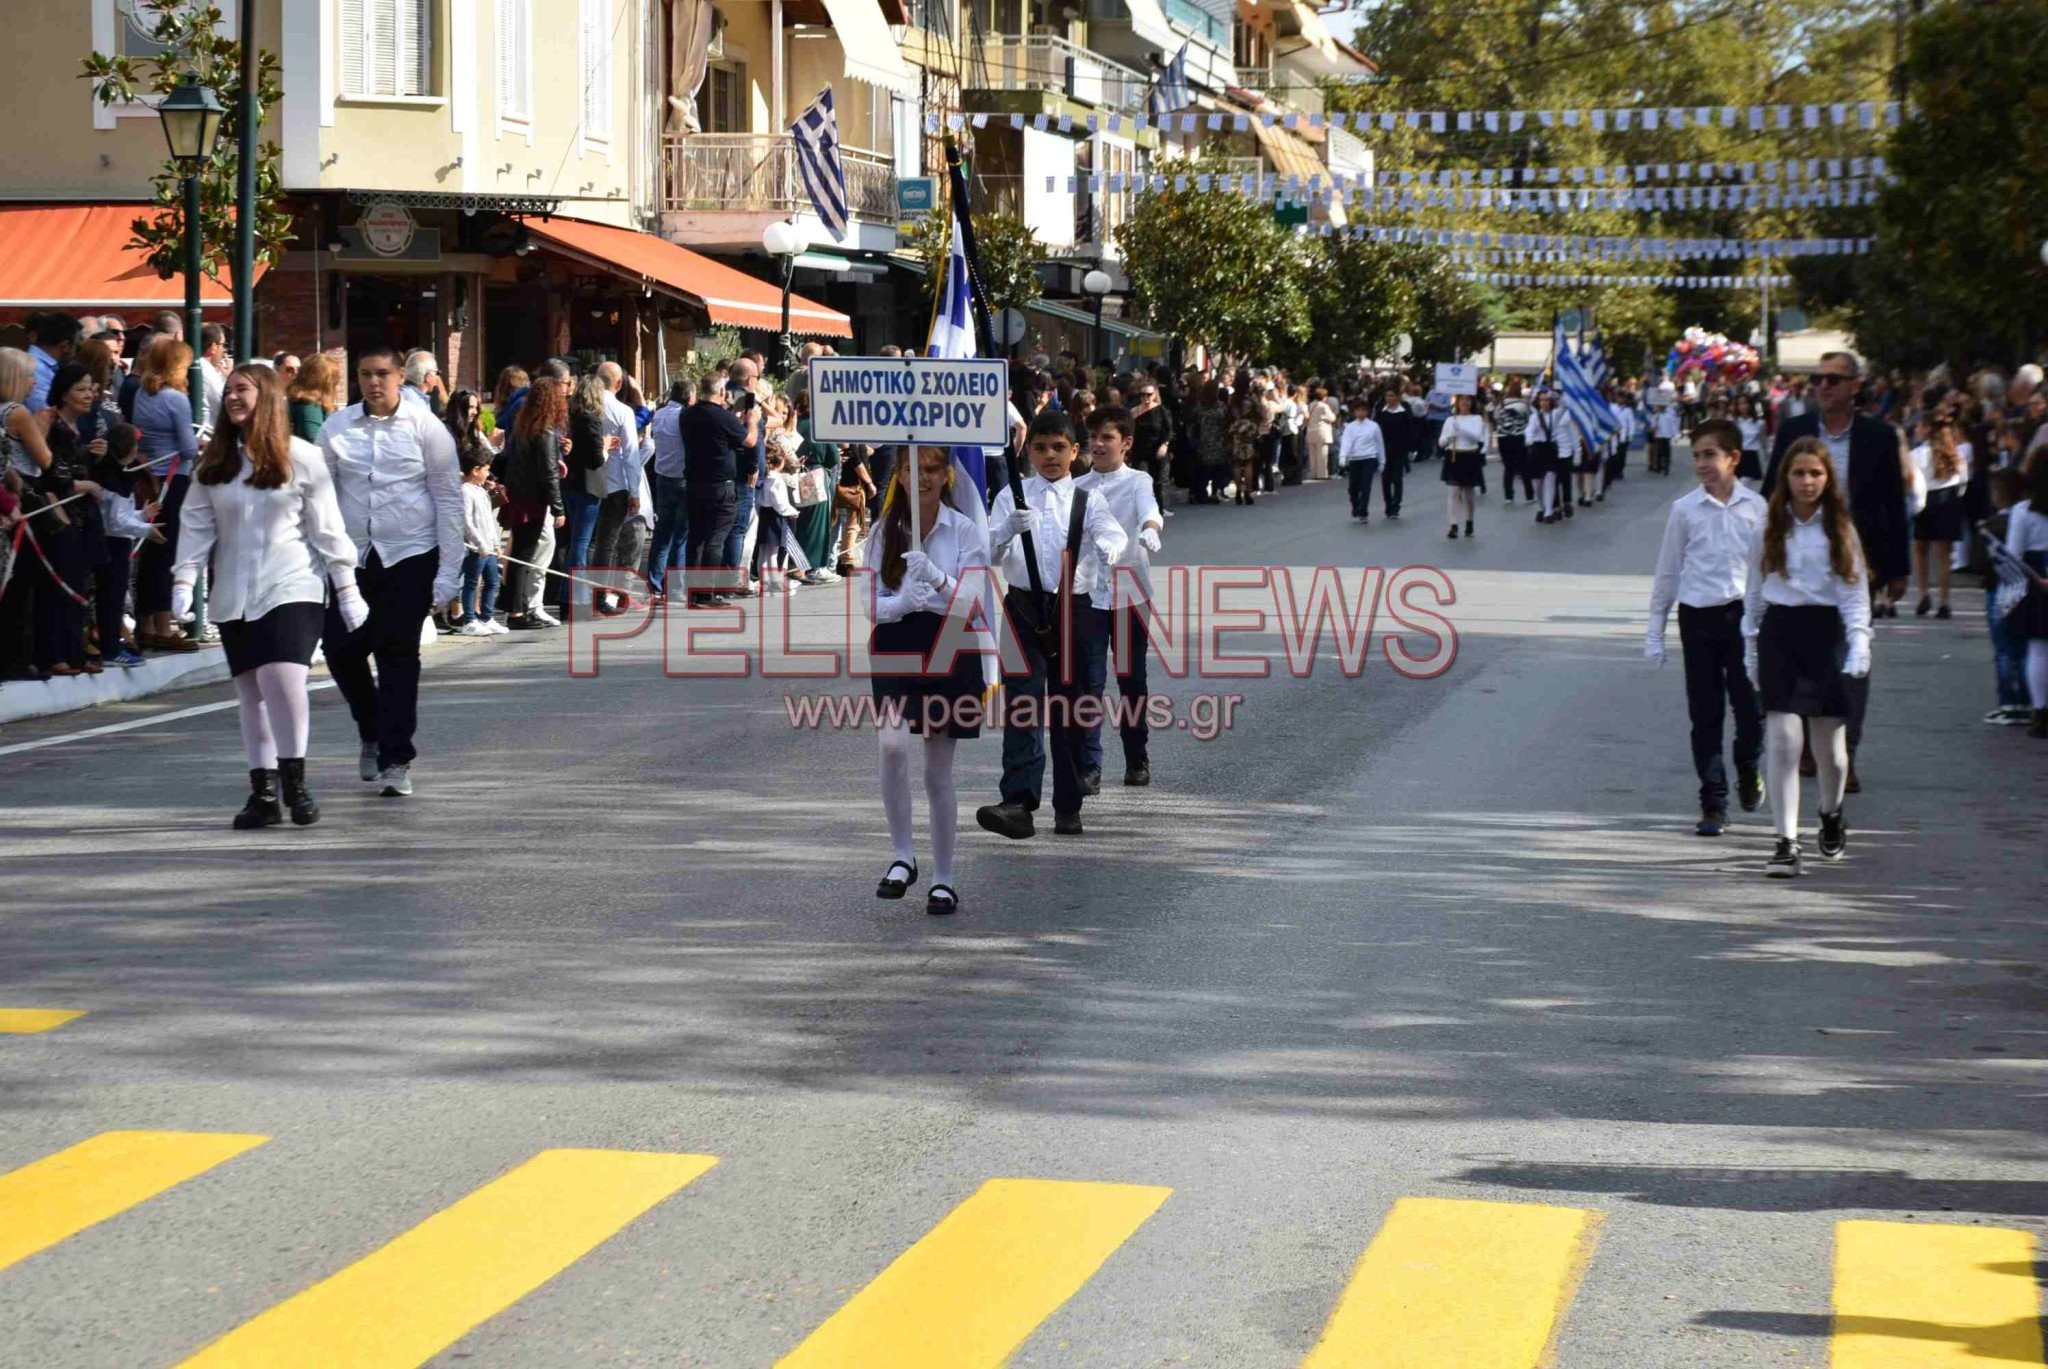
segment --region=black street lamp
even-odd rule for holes
[[[238,148],[237,233],[234,263],[234,359],[237,366],[251,358],[255,344],[255,275],[256,199],[258,158],[258,94],[259,71],[255,18],[256,4],[241,3],[239,20],[240,66],[238,104]]]
[[[780,259],[782,268],[781,285],[781,325],[778,347],[777,367],[779,376],[786,379],[795,367],[795,350],[790,328],[790,301],[795,260],[808,247],[802,230],[790,222],[778,220],[764,228],[762,239],[764,249],[772,256]]]
[[[1094,364],[1099,364],[1106,360],[1104,356],[1102,321],[1105,298],[1113,283],[1111,277],[1101,269],[1092,269],[1083,276],[1082,290],[1093,298],[1093,311],[1092,348]]]
[[[202,320],[200,297],[203,266],[199,170],[213,155],[225,111],[214,91],[188,78],[168,95],[158,108],[171,157],[181,172],[184,207],[185,267],[185,333],[194,355],[188,382],[195,425],[205,423],[205,392],[199,357]]]

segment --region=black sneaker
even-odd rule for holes
[[[1820,827],[1817,848],[1821,856],[1829,860],[1841,860],[1845,852],[1848,836],[1844,814],[1839,808],[1834,814],[1823,813],[1819,815]]]
[[[1101,787],[1101,770],[1097,768],[1091,768],[1083,772],[1081,779],[1081,786],[1084,796],[1094,796],[1099,795]]]
[[[1726,822],[1726,814],[1718,810],[1706,810],[1696,825],[1696,834],[1703,837],[1717,837],[1723,834]]]
[[[1739,770],[1738,775],[1737,793],[1739,804],[1744,812],[1755,812],[1761,805],[1764,798],[1764,786],[1760,773],[1754,770]]]
[[[1765,872],[1767,876],[1775,878],[1790,878],[1798,876],[1802,871],[1801,848],[1794,839],[1779,838],[1774,851],[1767,863]]]

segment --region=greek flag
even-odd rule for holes
[[[1582,337],[1580,345],[1581,356],[1588,374],[1597,389],[1607,383],[1612,373],[1602,345],[1598,328],[1596,323],[1589,343]]]
[[[936,290],[926,356],[944,358],[973,358],[979,354],[974,308],[974,277],[968,253],[971,224],[965,222],[964,178],[954,166],[948,182],[948,239],[942,277]],[[966,472],[985,501],[988,497],[986,454],[980,447],[957,447],[952,450],[956,461]]]
[[[1979,535],[1985,547],[1998,582],[1992,593],[1991,607],[1995,616],[2002,618],[2011,613],[2026,596],[2033,577],[2029,567],[2018,557],[2008,550],[2000,539],[1990,533],[1979,530]]]
[[[841,151],[832,90],[829,86],[801,113],[790,127],[799,174],[817,216],[835,239],[844,235],[848,221],[847,181]]]
[[[1155,117],[1191,108],[1196,104],[1187,73],[1187,59],[1189,43],[1185,42],[1160,72],[1148,95],[1147,113]]]
[[[1616,420],[1587,372],[1583,361],[1574,351],[1559,320],[1554,323],[1553,344],[1556,379],[1567,412],[1578,428],[1588,450],[1595,451],[1614,432]]]

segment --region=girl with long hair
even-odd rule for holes
[[[286,396],[293,436],[309,442],[316,442],[328,417],[342,405],[341,370],[327,353],[316,352],[306,357],[290,381]]]
[[[1820,791],[1818,851],[1825,859],[1838,860],[1845,853],[1848,835],[1842,808],[1848,769],[1846,727],[1850,709],[1848,678],[1867,676],[1872,662],[1869,579],[1863,553],[1826,445],[1818,438],[1801,438],[1790,446],[1780,467],[1748,579],[1743,626],[1747,660],[1765,715],[1765,778],[1778,841],[1765,870],[1772,877],[1793,877],[1802,872],[1802,850],[1799,840],[1799,767],[1803,732],[1814,754]]]
[[[989,538],[979,493],[945,448],[925,446],[898,467],[877,531],[866,540],[865,569],[876,576],[870,610],[873,621],[869,645],[874,671],[871,686],[880,716],[880,782],[894,857],[877,888],[878,899],[901,899],[920,874],[915,856],[910,766],[910,736],[924,736],[924,783],[930,811],[934,879],[925,911],[936,916],[955,912],[960,903],[952,882],[959,805],[954,779],[955,741],[979,736],[985,658],[975,648],[987,645],[986,632],[966,629],[978,605],[985,615],[993,612]],[[954,620],[942,650],[964,647],[947,660],[933,656],[949,617]],[[915,466],[916,499],[906,492],[906,467]],[[912,512],[918,519],[920,550],[911,550]]]
[[[323,631],[326,591],[331,584],[342,620],[352,633],[368,620],[368,608],[356,587],[357,549],[346,533],[326,462],[316,445],[292,436],[281,380],[269,366],[249,363],[232,371],[224,386],[222,408],[182,510],[179,554],[173,569],[173,615],[188,611],[198,570],[212,559],[211,608],[234,681],[252,793],[231,824],[244,831],[279,824],[288,812],[294,825],[311,825],[320,815],[306,784],[305,760],[309,738],[308,672]]]
[[[1915,615],[1926,616],[1935,605],[1930,593],[1930,572],[1938,578],[1939,596],[1938,618],[1951,618],[1952,553],[1956,543],[1965,540],[1968,530],[1965,495],[1969,484],[1972,452],[1959,424],[1943,415],[1932,420],[1927,441],[1911,449],[1910,458],[1926,488],[1926,503],[1913,518],[1913,553],[1920,594]]]
[[[1453,400],[1452,412],[1442,425],[1438,443],[1445,457],[1440,481],[1448,487],[1449,538],[1455,540],[1459,535],[1459,513],[1463,511],[1464,534],[1468,539],[1474,535],[1477,489],[1483,481],[1483,464],[1490,428],[1484,416],[1478,412],[1473,395],[1456,395]]]
[[[194,352],[188,344],[170,336],[159,336],[141,358],[138,391],[134,400],[132,420],[140,433],[137,455],[161,490],[161,520],[167,540],[143,547],[138,560],[134,594],[137,621],[136,642],[144,648],[187,652],[199,650],[199,643],[179,631],[170,612],[171,567],[176,557],[181,508],[189,489],[192,466],[199,454],[187,385]]]
[[[565,506],[561,480],[562,462],[568,448],[566,399],[570,382],[566,372],[545,369],[524,393],[501,459],[507,502],[506,521],[511,534],[510,569],[506,576],[503,596],[508,611],[507,626],[515,630],[539,630],[560,625],[542,606],[545,572],[535,567],[548,565],[553,555],[557,530],[565,526]]]
[[[1738,429],[1741,445],[1736,477],[1754,490],[1761,485],[1763,477],[1762,455],[1766,438],[1766,422],[1760,413],[1755,399],[1746,393],[1737,397],[1733,410],[1733,419]]]

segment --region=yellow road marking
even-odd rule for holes
[[[0,1176],[0,1268],[5,1268],[147,1200],[268,1140],[266,1136],[212,1133],[120,1131],[103,1133]]]
[[[1831,1369],[1943,1369],[1967,1366],[2042,1366],[2041,1298],[2035,1278],[2036,1237],[2015,1229],[1880,1221],[1843,1221],[1836,1226]]]
[[[378,1369],[417,1366],[544,1283],[648,1210],[715,1166],[716,1156],[578,1149],[549,1149],[434,1215],[371,1254],[245,1323],[185,1362],[189,1367],[259,1366],[263,1369]]]
[[[1362,1256],[1319,1342],[1302,1364],[1307,1369],[1533,1369],[1543,1363],[1589,1256],[1599,1212],[1542,1205],[1404,1197],[1396,1202],[1383,1227]]]
[[[1169,1188],[1120,1184],[999,1178],[985,1183],[856,1295],[780,1363],[778,1369],[970,1369],[1000,1365],[1041,1322],[1081,1288],[1109,1256],[1171,1195]]]
[[[34,1034],[50,1031],[84,1015],[84,1010],[9,1008],[0,1008],[0,1034]]]

